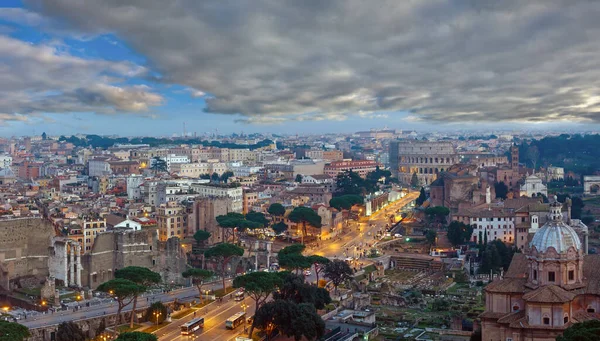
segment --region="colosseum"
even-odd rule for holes
[[[436,179],[438,174],[458,162],[458,156],[454,147],[451,142],[435,142],[411,140],[412,141],[395,141],[390,144],[390,164],[392,174],[398,178],[403,184],[410,184],[413,173],[416,173],[422,185],[428,185]]]

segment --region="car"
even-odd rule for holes
[[[311,276],[311,274],[312,274],[310,270],[305,270],[304,273],[305,276]]]
[[[403,236],[401,234],[397,233],[393,235],[395,236],[393,237],[398,238],[402,238]]]

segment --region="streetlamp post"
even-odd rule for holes
[[[163,314],[160,312],[155,311],[153,314],[156,318],[156,325],[158,325],[158,321],[159,317]]]
[[[247,327],[246,322],[247,324],[247,320],[246,313],[247,305],[245,302],[241,304],[241,308],[243,309],[244,313],[244,332],[247,332]]]

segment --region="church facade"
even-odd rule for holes
[[[482,328],[482,341],[548,341],[553,340],[572,324],[592,319],[600,319],[600,255],[588,255],[575,229],[563,221],[560,203],[551,203],[547,224],[537,230],[524,252],[515,254],[508,270],[502,279],[492,282],[485,288],[486,302],[485,312],[480,315]]]

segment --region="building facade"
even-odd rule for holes
[[[360,176],[364,178],[370,172],[375,171],[378,164],[377,162],[370,160],[352,160],[348,161],[338,161],[332,162],[324,166],[324,174],[334,178],[339,174],[350,170],[356,173]]]
[[[449,142],[435,142],[411,140],[409,141],[394,141],[390,143],[390,166],[392,175],[396,177],[403,183],[410,184],[414,173],[416,174],[421,185],[428,185],[436,179],[439,173],[443,172],[453,165],[458,162],[458,156],[454,146]]]
[[[525,252],[515,254],[508,270],[502,279],[495,280],[485,288],[486,302],[485,312],[480,315],[482,323],[482,340],[497,341],[552,341],[567,328],[576,323],[599,318],[600,306],[600,273],[597,269],[600,265],[600,255],[586,255],[584,246],[581,242],[574,228],[564,222],[560,203],[551,204],[547,222],[534,235]]]

